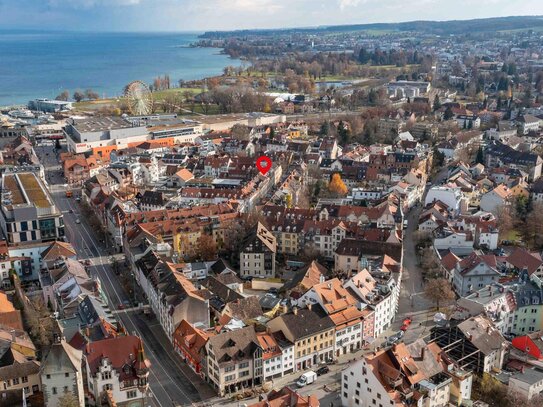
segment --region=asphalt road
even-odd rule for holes
[[[198,390],[193,383],[201,387],[201,381],[180,359],[173,349],[158,322],[155,318],[145,316],[138,311],[121,310],[116,312],[116,316],[128,332],[140,336],[143,341],[147,356],[151,364],[149,380],[150,385],[145,405],[160,407],[184,405],[189,405],[202,400]],[[57,206],[63,213],[66,232],[67,237],[77,251],[79,259],[91,259],[90,276],[98,276],[109,301],[109,305],[112,310],[117,309],[119,304],[130,299],[128,294],[123,289],[117,277],[111,269],[109,263],[109,256],[107,248],[102,246],[94,230],[90,227],[85,218],[80,215],[80,206],[73,197],[68,199],[65,195],[64,180],[60,173],[57,159],[53,147],[38,147],[36,150],[42,159],[42,163],[46,168],[46,177],[49,183],[51,192]],[[78,218],[80,223],[75,223]]]

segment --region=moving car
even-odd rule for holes
[[[82,223],[81,222],[80,219],[76,219],[75,223],[78,224]]]
[[[307,385],[315,382],[317,378],[317,374],[313,371],[308,371],[300,376],[300,377],[296,383],[298,387],[303,387]]]
[[[403,323],[400,329],[402,331],[406,331],[408,327],[409,327],[412,322],[412,321],[411,317],[408,317],[403,320]]]

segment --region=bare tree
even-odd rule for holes
[[[68,91],[69,90],[65,90],[60,93],[60,94],[56,96],[55,100],[62,101],[68,101],[70,95]]]
[[[66,392],[59,398],[58,402],[57,407],[78,407],[80,406],[79,401],[72,392]]]
[[[451,301],[455,298],[455,294],[452,289],[450,285],[449,281],[443,278],[438,278],[436,279],[432,279],[427,282],[425,286],[424,295],[431,301],[435,302],[437,310],[439,311],[440,303]]]

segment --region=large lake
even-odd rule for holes
[[[141,80],[147,83],[152,83],[153,78],[159,75],[169,74],[172,84],[180,79],[189,80],[220,74],[226,65],[239,65],[240,61],[231,59],[215,48],[189,48],[190,44],[196,41],[197,33],[106,33],[40,32],[0,31],[0,106],[18,103],[25,103],[32,98],[53,98],[65,89],[69,90],[71,95],[75,90],[92,88],[102,96],[114,96],[122,94],[125,85],[134,80]]]

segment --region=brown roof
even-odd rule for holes
[[[535,253],[531,253],[526,250],[522,248],[516,248],[507,258],[506,256],[506,261],[512,265],[520,270],[526,268],[530,275],[534,273],[541,265],[543,262],[539,254]]]
[[[174,346],[181,348],[186,352],[191,355],[192,359],[197,362],[201,362],[202,356],[201,351],[205,346],[209,337],[208,333],[193,326],[185,320],[182,320],[174,332],[173,337]]]
[[[296,391],[286,386],[277,391],[273,390],[268,394],[265,400],[249,405],[249,407],[319,407],[320,403],[317,396],[313,395],[303,396]]]
[[[260,305],[258,296],[251,296],[245,298],[237,299],[227,304],[226,305],[223,313],[233,318],[239,319],[243,321],[256,318],[263,315],[263,311]]]
[[[252,359],[255,351],[260,345],[253,325],[243,328],[218,334],[209,338],[208,343],[212,347],[216,360],[220,363],[238,360]]]
[[[54,241],[41,255],[42,259],[47,260],[56,260],[62,257],[68,258],[71,257],[76,256],[76,252],[71,243],[58,241]]]
[[[441,263],[446,270],[449,271],[456,267],[456,265],[461,259],[452,252],[449,251],[441,260]]]
[[[133,376],[133,371],[127,374],[123,368],[126,365],[133,367],[137,362],[138,351],[142,345],[141,338],[131,335],[129,336],[122,336],[111,338],[89,343],[86,348],[86,356],[90,371],[93,376],[97,374],[99,366],[104,358],[108,359],[112,366],[121,376],[122,381],[124,378]]]
[[[494,351],[499,349],[506,344],[506,341],[500,332],[496,329],[491,321],[482,315],[469,318],[458,325],[458,327],[464,334],[469,341],[482,352],[486,355],[488,355]]]

